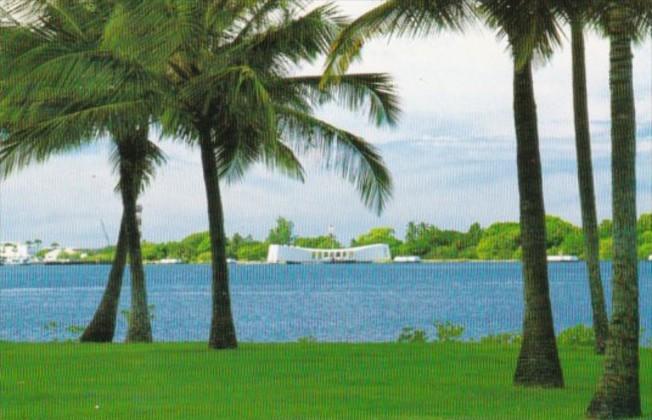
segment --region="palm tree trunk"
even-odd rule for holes
[[[542,173],[539,149],[538,128],[532,76],[531,63],[520,66],[515,63],[514,84],[514,110],[517,144],[517,159],[520,201],[520,216],[525,306],[523,329],[523,338],[514,379],[515,384],[527,386],[563,387],[563,377],[557,350],[549,292],[547,265],[545,215],[542,184]]]
[[[211,243],[212,261],[212,315],[209,340],[209,347],[216,349],[229,349],[237,347],[237,338],[231,308],[229,285],[228,266],[226,260],[226,239],[224,227],[224,219],[219,182],[218,172],[210,129],[204,129],[200,134],[200,144],[204,179],[208,205],[209,231]]]
[[[91,321],[84,331],[80,338],[80,342],[112,342],[115,332],[116,318],[123,278],[123,274],[127,258],[127,245],[125,223],[124,215],[121,222],[120,230],[115,253],[108,281],[101,301]]]
[[[123,203],[125,222],[125,227],[128,245],[131,279],[131,310],[129,315],[128,328],[126,342],[152,342],[151,323],[147,304],[147,300],[144,269],[142,260],[140,234],[137,213],[137,203],[139,179],[139,174],[136,163],[130,162],[127,154],[122,154],[120,164],[120,189]]]
[[[641,415],[639,372],[639,304],[636,223],[636,130],[632,67],[631,35],[632,25],[628,15],[629,11],[618,2],[612,2],[609,12],[610,54],[610,73],[612,136],[613,242],[613,290],[612,301],[613,311],[607,344],[603,376],[587,411],[587,416],[601,418],[637,417]]]
[[[578,169],[578,177],[580,196],[582,219],[585,243],[585,255],[587,267],[592,308],[593,324],[596,340],[595,349],[598,354],[604,354],[608,332],[608,324],[603,287],[601,277],[599,257],[599,239],[593,176],[587,92],[584,36],[583,32],[584,28],[583,21],[578,17],[574,17],[571,23],[573,71],[573,89],[576,149]]]

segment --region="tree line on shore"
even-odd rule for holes
[[[274,244],[320,249],[342,248],[386,243],[390,248],[392,256],[418,256],[426,260],[520,260],[522,251],[520,245],[520,228],[518,222],[498,222],[482,228],[479,223],[474,223],[465,231],[442,229],[432,224],[409,222],[403,239],[397,237],[395,229],[390,227],[376,227],[344,244],[333,235],[299,236],[294,233],[294,223],[280,216],[264,240],[256,239],[250,235],[233,234],[227,238],[226,252],[228,258],[248,262],[266,261],[269,245]],[[167,259],[173,259],[188,263],[210,263],[210,238],[208,232],[197,232],[179,240],[158,243],[145,241],[141,244],[143,260],[151,262]],[[570,255],[585,259],[584,236],[580,227],[555,216],[546,216],[546,246],[548,255]],[[652,212],[640,215],[637,224],[638,260],[647,260],[652,254]],[[71,260],[110,263],[115,256],[115,247],[111,246],[106,248],[78,250],[75,254],[61,253],[60,258]],[[613,223],[606,218],[598,226],[600,241],[600,259],[604,261],[612,259],[613,238],[612,233]],[[43,254],[47,252],[47,248],[39,252]]]
[[[98,141],[111,143],[123,213],[111,274],[97,312],[82,335],[81,341],[112,341],[114,333],[117,302],[127,259],[132,281],[128,342],[152,342],[136,201],[166,160],[156,141],[150,140],[151,127],[159,129],[163,138],[184,142],[199,151],[206,193],[209,227],[212,293],[212,313],[208,342],[212,349],[236,349],[237,341],[231,308],[221,183],[241,179],[252,164],[259,162],[287,176],[303,181],[305,174],[298,157],[309,152],[318,154],[322,163],[353,184],[365,204],[380,213],[392,194],[392,179],[376,149],[363,138],[332,125],[314,115],[318,107],[330,102],[368,115],[373,125],[397,125],[400,110],[392,79],[386,74],[350,74],[348,70],[368,40],[383,36],[432,36],[445,31],[460,32],[471,24],[486,24],[506,43],[513,60],[513,96],[520,217],[519,224],[525,307],[522,339],[513,382],[520,386],[564,387],[564,381],[555,338],[546,259],[547,240],[536,102],[533,77],[534,63],[548,61],[562,44],[564,26],[571,29],[574,116],[580,204],[597,351],[605,354],[603,375],[586,415],[604,418],[640,416],[641,412],[639,369],[639,311],[636,212],[636,123],[633,78],[632,44],[649,36],[652,25],[652,0],[386,0],[351,22],[331,2],[308,9],[302,0],[6,0],[0,27],[0,126],[3,130],[0,146],[0,170],[5,177],[26,166]],[[599,238],[592,170],[584,40],[584,32],[592,28],[609,40],[612,125],[613,291],[611,320],[608,324],[599,266]],[[313,63],[326,56],[324,74],[296,76],[292,70]]]

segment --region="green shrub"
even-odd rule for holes
[[[260,242],[243,243],[238,249],[236,255],[238,260],[243,261],[263,261],[267,258],[268,248],[268,244]]]
[[[481,260],[489,260],[498,259],[505,260],[514,258],[514,254],[520,246],[520,227],[518,223],[494,223],[485,230],[476,248],[478,256]]]
[[[120,312],[123,316],[128,326],[130,320],[131,310],[127,309],[122,309]],[[154,313],[156,306],[152,304],[148,306],[148,311],[150,322],[151,322],[155,319]]]
[[[49,321],[43,325],[43,329],[50,332],[56,332],[59,328],[59,324],[55,321]]]
[[[85,327],[80,325],[71,325],[67,327],[66,328],[66,332],[76,336],[80,336],[85,330]]]
[[[600,260],[610,260],[612,259],[613,251],[613,242],[612,238],[605,238],[600,240],[599,245]]]
[[[436,331],[436,341],[442,342],[446,342],[459,341],[465,330],[464,326],[458,324],[454,324],[449,321],[443,322],[435,321],[434,324]]]
[[[594,331],[592,328],[582,324],[563,330],[558,336],[557,343],[561,345],[584,346],[591,346],[595,345],[595,336]]]
[[[317,338],[313,336],[304,336],[298,338],[297,342],[301,344],[313,344],[318,342]]]
[[[43,325],[44,330],[54,334],[56,336],[51,340],[54,342],[58,342],[60,337],[67,334],[71,336],[65,337],[65,341],[70,342],[77,339],[81,335],[85,329],[85,326],[76,325],[72,325],[65,327],[61,324],[55,321],[49,321]]]
[[[426,332],[420,329],[415,329],[411,327],[404,327],[401,332],[398,339],[398,343],[426,343],[428,338]]]
[[[194,262],[199,263],[205,264],[206,263],[210,263],[212,260],[212,254],[209,250],[208,252],[203,252],[201,253],[196,257]]]
[[[641,243],[638,248],[638,256],[640,260],[647,260],[647,259],[651,254],[652,256],[652,242],[647,242],[649,243]],[[646,232],[646,234],[651,234],[652,237],[652,232]]]

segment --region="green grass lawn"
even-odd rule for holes
[[[561,354],[567,386],[562,390],[522,389],[510,385],[517,352],[516,346],[466,344],[244,344],[238,351],[210,352],[203,343],[137,345],[24,344],[2,343],[0,347],[0,419],[67,419],[122,418],[145,419],[282,418],[470,418],[523,419],[581,418],[594,389],[602,361],[586,348],[561,348]],[[644,350],[642,356],[642,386],[644,413],[652,415],[652,351]]]

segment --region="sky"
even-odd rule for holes
[[[391,226],[402,236],[408,221],[427,222],[444,228],[467,229],[474,221],[486,226],[496,221],[518,221],[518,194],[516,172],[516,149],[512,112],[512,63],[505,44],[488,29],[469,27],[464,34],[442,34],[420,39],[378,39],[364,46],[361,62],[353,65],[350,72],[383,72],[391,74],[399,91],[403,113],[399,124],[393,128],[372,127],[363,113],[352,113],[330,105],[318,111],[321,118],[360,135],[379,148],[392,174],[395,188],[393,197],[380,217],[365,207],[351,184],[319,168],[314,157],[304,159],[308,177],[303,185],[260,167],[253,168],[240,183],[222,186],[227,234],[250,234],[263,240],[279,215],[294,221],[296,233],[302,236],[326,234],[330,225],[343,243],[375,226]],[[116,239],[121,211],[120,199],[113,189],[116,179],[108,158],[106,141],[98,147],[86,149],[22,171],[0,184],[1,240],[23,241],[35,238],[77,247],[106,246],[102,223],[106,226],[110,242]],[[537,65],[534,76],[542,154],[546,211],[579,224],[580,216],[573,131],[570,49],[567,41],[549,63]],[[207,212],[198,150],[173,142],[162,142],[169,163],[160,169],[152,186],[143,194],[143,238],[150,241],[178,240],[193,232],[207,230]],[[608,41],[591,34],[587,36],[588,89],[599,218],[611,218],[608,58]],[[636,47],[634,64],[638,130],[638,212],[652,212],[652,49],[649,41]],[[366,0],[343,0],[337,2],[344,14],[356,16],[379,3]],[[301,68],[300,73],[320,73],[321,63]]]

